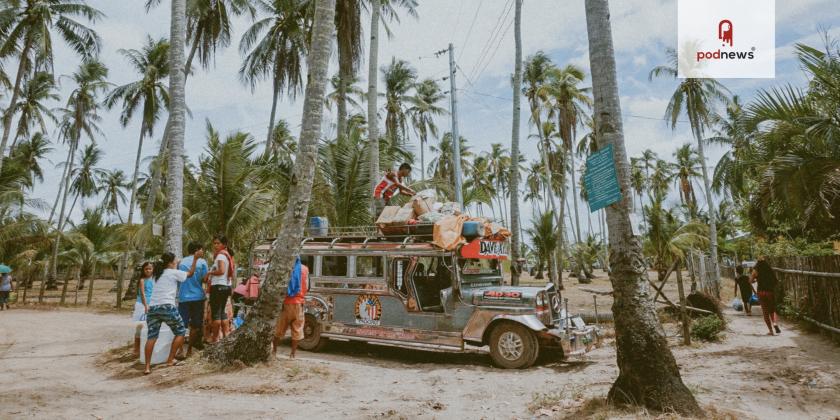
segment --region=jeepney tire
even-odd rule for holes
[[[490,335],[489,345],[491,358],[494,364],[498,367],[508,369],[524,369],[533,365],[536,361],[539,355],[539,344],[537,338],[533,332],[525,326],[511,322],[502,322],[494,327]],[[513,359],[509,357],[505,357],[501,341],[511,338],[517,338],[521,345],[520,357]]]
[[[328,339],[321,337],[321,323],[311,314],[305,314],[304,331],[304,339],[299,341],[298,345],[302,350],[314,352],[319,352],[326,346]]]

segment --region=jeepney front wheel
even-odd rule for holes
[[[535,362],[539,354],[539,347],[537,338],[532,331],[522,325],[510,322],[504,322],[495,326],[491,332],[489,342],[491,359],[496,366],[508,369],[523,369],[532,366]]]
[[[321,323],[311,314],[305,314],[304,331],[304,339],[299,341],[298,346],[302,349],[308,351],[317,352],[323,349],[323,348],[327,343],[327,339],[321,337]]]

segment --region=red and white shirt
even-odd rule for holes
[[[387,201],[399,190],[398,183],[402,183],[402,178],[394,172],[389,170],[383,176],[377,185],[374,191],[374,198],[378,199],[382,198]]]

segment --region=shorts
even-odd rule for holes
[[[211,321],[227,320],[226,307],[227,301],[231,294],[231,287],[222,285],[213,285],[210,290],[210,295],[209,302]]]
[[[303,304],[284,304],[283,306],[281,315],[276,327],[275,336],[281,338],[285,336],[287,330],[291,327],[292,335],[292,340],[298,341],[304,339],[304,311]]]
[[[161,324],[166,323],[175,336],[185,336],[186,332],[183,322],[177,309],[174,305],[169,304],[161,305],[151,306],[147,315],[147,326],[148,324],[147,340],[158,339]]]
[[[179,313],[184,323],[185,327],[196,328],[201,328],[204,323],[205,300],[180,302],[178,306]]]
[[[758,296],[761,309],[763,313],[768,314],[774,313],[776,308],[775,301],[774,293],[770,291],[758,291]]]

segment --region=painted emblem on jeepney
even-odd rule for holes
[[[382,306],[378,296],[369,294],[367,294],[358,296],[355,303],[355,321],[357,324],[368,325],[379,325],[382,312]]]

